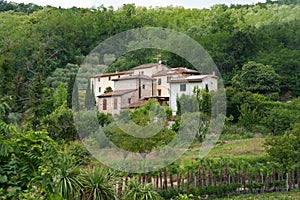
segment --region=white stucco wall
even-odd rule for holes
[[[169,68],[164,65],[158,64],[152,67],[147,68],[135,69],[133,67],[134,75],[146,75],[151,77],[154,74],[162,70],[167,69]]]
[[[104,92],[107,87],[111,87],[114,92],[115,88],[115,81],[112,80],[114,79],[121,78],[125,76],[126,76],[130,75],[128,73],[126,74],[120,74],[108,76],[98,77],[92,77],[91,80],[91,85],[93,85],[94,92],[95,96],[96,97],[102,94],[104,94]],[[99,87],[101,87],[101,92],[99,92]]]
[[[209,91],[215,91],[218,89],[217,86],[218,81],[217,78],[212,77],[208,76],[208,77],[202,80],[202,82],[188,82],[174,83],[170,83],[170,92],[171,90],[170,97],[170,108],[172,109],[172,113],[174,117],[176,115],[177,107],[176,101],[177,97],[183,96],[181,95],[183,94],[187,95],[191,95],[193,94],[193,90],[195,86],[198,86],[199,89],[205,89],[207,84]],[[180,85],[182,84],[186,84],[186,91],[180,91]]]
[[[125,80],[121,80],[115,81],[115,90],[121,90],[136,89],[138,88],[138,83],[137,79],[127,79]]]

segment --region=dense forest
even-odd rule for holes
[[[0,199],[132,199],[133,192],[144,197],[151,194],[153,199],[158,199],[165,194],[153,191],[153,185],[138,185],[146,182],[147,176],[160,177],[160,184],[167,188],[167,170],[180,174],[180,169],[184,169],[186,174],[181,174],[184,187],[190,189],[184,178],[189,182],[193,170],[206,181],[204,186],[213,186],[213,175],[219,182],[219,186],[231,180],[228,176],[228,166],[224,160],[213,161],[220,171],[212,171],[212,160],[197,160],[197,165],[189,163],[183,166],[177,163],[156,173],[141,175],[139,182],[132,180],[118,193],[114,192],[114,180],[133,175],[120,173],[98,166],[84,147],[78,140],[77,131],[73,120],[72,97],[83,94],[74,94],[73,88],[77,88],[75,77],[84,59],[88,59],[90,63],[109,63],[113,55],[108,53],[101,57],[88,55],[98,44],[116,34],[132,29],[146,27],[159,27],[171,29],[187,35],[195,40],[207,50],[219,69],[224,80],[227,103],[226,121],[220,142],[235,137],[248,138],[261,133],[266,139],[266,148],[267,156],[242,160],[237,158],[230,162],[232,170],[236,169],[236,182],[246,188],[246,180],[256,176],[256,170],[243,171],[250,168],[245,163],[257,164],[257,170],[263,181],[266,176],[267,188],[271,182],[275,184],[275,173],[279,178],[279,182],[293,174],[291,185],[300,184],[299,162],[300,123],[300,0],[285,0],[269,1],[250,5],[215,5],[208,9],[187,9],[183,7],[160,7],[148,8],[127,4],[118,9],[103,6],[86,9],[73,7],[69,9],[39,6],[34,4],[18,4],[0,0],[0,166]],[[113,141],[125,149],[136,152],[151,151],[152,145],[160,140],[167,141],[176,136],[180,122],[180,112],[171,130],[165,127],[154,140],[135,140],[116,127],[110,114],[97,113],[98,121]],[[107,68],[107,72],[127,70],[142,64],[161,61],[171,67],[192,67],[187,61],[172,53],[155,49],[144,49],[128,53],[114,62]],[[150,103],[129,113],[137,124],[147,124]],[[190,102],[204,101],[203,95],[209,99],[210,94],[198,92],[194,100],[182,96],[187,105],[194,105]],[[210,117],[210,106],[208,100],[202,104],[206,111],[200,114],[206,122]],[[261,169],[260,163],[272,163],[274,167]],[[90,76],[94,69],[89,70],[84,68],[80,70],[87,70]],[[101,146],[106,147],[105,141],[101,141]],[[280,170],[272,174],[272,169]],[[242,186],[234,185],[234,190]],[[207,171],[202,173],[205,164]],[[163,109],[159,112],[171,112]]]

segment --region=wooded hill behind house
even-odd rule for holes
[[[0,199],[117,199],[132,200],[134,196],[137,200],[155,199],[193,199],[212,198],[249,193],[270,192],[295,189],[300,189],[300,4],[299,0],[289,0],[269,1],[252,5],[215,5],[208,9],[186,9],[182,7],[164,7],[146,8],[128,4],[118,9],[103,6],[87,9],[73,7],[69,9],[55,8],[50,6],[44,7],[32,4],[16,4],[0,0]],[[122,111],[115,119],[111,114],[97,112],[97,118],[88,114],[95,111],[94,93],[88,80],[94,75],[99,73],[96,68],[83,65],[79,68],[84,59],[93,65],[108,64],[114,59],[113,53],[102,49],[104,57],[89,53],[100,43],[121,32],[141,27],[158,27],[171,29],[190,36],[207,50],[220,71],[226,88],[215,92],[205,89],[193,88],[193,94],[176,97],[176,117],[172,117],[172,110],[151,99],[135,109]],[[112,144],[134,154],[142,152],[144,159],[151,150],[162,148],[189,131],[181,133],[181,125],[185,122],[195,125],[194,120],[199,118],[200,122],[194,133],[196,138],[183,156],[169,165],[153,172],[137,174],[109,169],[95,159],[83,144],[92,146],[99,155],[109,149]],[[172,53],[156,49],[142,49],[125,54],[106,68],[105,73],[126,71],[146,63],[157,63],[161,60],[162,64],[172,68],[193,68],[186,60]],[[222,107],[220,99],[225,99],[222,93],[226,93],[226,121],[215,148],[204,158],[200,158],[201,148],[209,133],[208,127],[220,128],[209,121],[216,113],[212,112],[212,99],[220,103],[214,106]],[[125,132],[116,122],[118,118],[131,130],[156,122],[163,126],[156,135],[148,138],[135,137]],[[124,161],[112,156],[108,160],[115,162]],[[102,137],[98,137],[98,124],[103,131]],[[82,117],[78,124],[73,123],[76,117]],[[84,136],[79,139],[79,129],[83,130]],[[112,93],[112,87],[100,90]],[[79,69],[83,75],[75,77]],[[222,111],[219,116],[225,118]],[[132,162],[132,166],[141,164]],[[128,154],[123,154],[125,160]]]
[[[23,112],[32,107],[31,103],[35,82],[40,80],[43,86],[56,88],[60,81],[68,83],[71,75],[76,73],[77,67],[93,48],[106,39],[120,32],[139,27],[160,27],[172,29],[186,34],[196,40],[209,52],[224,78],[226,87],[232,85],[232,77],[240,71],[242,66],[249,61],[253,61],[267,65],[271,65],[280,76],[281,82],[278,89],[282,100],[288,100],[292,97],[300,96],[299,82],[300,78],[300,35],[300,8],[296,1],[285,1],[261,3],[254,5],[233,5],[229,7],[225,5],[216,5],[208,9],[186,9],[182,7],[161,7],[152,8],[138,7],[128,4],[117,10],[110,8],[101,7],[88,9],[77,8],[65,9],[49,7],[43,7],[32,4],[15,4],[1,1],[0,6],[0,46],[1,50],[0,61],[0,78],[2,82],[0,89],[0,94],[13,96],[13,108],[15,112]],[[157,61],[157,55],[161,55],[160,59],[170,67],[192,67],[185,60],[176,55],[158,50],[145,49],[136,52],[128,53],[110,66],[109,71],[113,72],[117,70],[122,71],[143,64]],[[97,63],[104,63],[111,58],[109,52],[105,58],[89,57]],[[259,84],[257,81],[252,84]]]

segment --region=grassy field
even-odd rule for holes
[[[263,138],[251,138],[253,139],[248,139],[238,140],[228,141],[227,143],[223,144],[219,144],[215,146],[208,155],[208,157],[218,157],[223,156],[221,157],[241,156],[256,156],[260,155],[265,154],[264,143],[265,139]]]
[[[298,190],[296,191],[284,192],[278,193],[280,192],[272,193],[263,194],[255,195],[242,195],[234,197],[220,198],[223,200],[229,199],[232,200],[300,200],[300,191]]]
[[[252,139],[235,140],[229,141],[226,143],[221,144],[217,144],[209,153],[207,157],[211,158],[226,157],[239,157],[243,158],[247,157],[247,158],[251,157],[264,156],[265,154],[264,143],[265,139],[263,138],[250,138]],[[199,158],[200,152],[200,145],[201,144],[197,143],[192,145],[188,151],[182,156],[180,160],[192,160],[198,158]]]

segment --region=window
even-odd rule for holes
[[[140,71],[139,74],[140,75],[144,75],[144,71]]]
[[[180,91],[186,91],[186,84],[180,84]]]
[[[159,78],[158,81],[158,85],[161,85],[161,78]]]
[[[206,91],[209,91],[209,88],[207,83],[205,86]]]
[[[170,82],[171,78],[169,75],[167,78],[167,82]]]
[[[98,78],[98,82],[100,82],[100,78]]]
[[[101,93],[101,87],[99,87],[99,93]]]
[[[118,99],[116,98],[114,98],[114,109],[118,109]]]
[[[122,76],[118,75],[118,79],[119,78]]]
[[[131,104],[131,98],[128,98],[128,104]]]
[[[105,99],[103,99],[103,110],[107,110],[107,100]]]
[[[161,96],[161,89],[156,90],[158,91],[158,96]]]
[[[143,83],[142,88],[145,89],[145,84],[144,85]]]
[[[109,82],[111,79],[110,75],[108,78]]]

